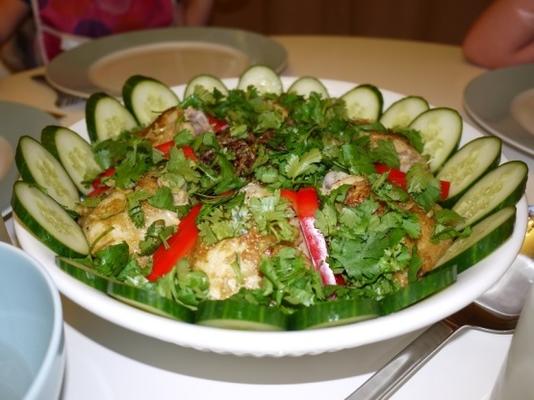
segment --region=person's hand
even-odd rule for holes
[[[489,68],[495,68],[525,63],[534,62],[534,0],[496,0],[479,18],[473,25],[466,36],[463,45],[463,51],[466,59],[473,63]]]
[[[8,40],[22,22],[30,13],[30,6],[22,0],[0,0],[0,44],[2,44]]]

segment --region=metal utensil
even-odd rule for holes
[[[85,99],[80,97],[63,92],[51,85],[43,74],[38,74],[31,77],[31,79],[38,83],[46,86],[54,91],[56,95],[55,105],[57,108],[61,108],[80,103],[85,101]]]
[[[511,333],[515,327],[526,298],[529,288],[534,280],[534,261],[524,256],[525,262],[515,262],[508,270],[497,284],[485,293],[472,304],[447,318],[431,326],[394,357],[391,361],[378,371],[345,400],[382,400],[387,399],[441,348],[445,341],[461,329],[473,328],[497,331],[504,333]],[[525,241],[534,240],[533,235],[527,236]],[[529,223],[532,223],[533,213],[529,217]],[[532,244],[527,244],[523,248],[528,248]]]

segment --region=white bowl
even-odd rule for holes
[[[21,250],[0,241],[0,399],[53,400],[59,397],[63,379],[66,355],[65,350],[62,311],[59,294],[52,280],[42,265]]]

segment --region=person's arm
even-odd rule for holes
[[[15,31],[24,18],[30,14],[30,6],[22,0],[0,0],[0,44],[4,43]]]
[[[489,68],[495,68],[530,62],[534,62],[534,0],[496,0],[483,13],[470,29],[465,38],[463,45],[463,51],[466,58],[471,62]]]
[[[178,0],[177,19],[177,25],[195,26],[206,25],[209,20],[213,6],[213,0]]]

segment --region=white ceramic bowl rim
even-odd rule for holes
[[[51,277],[41,263],[22,250],[6,243],[0,242],[0,249],[5,249],[13,252],[20,258],[25,259],[28,263],[32,264],[34,268],[42,277],[46,285],[53,302],[53,314],[52,331],[47,350],[39,368],[33,379],[31,384],[24,396],[25,399],[33,399],[38,395],[46,383],[47,373],[51,368],[63,340],[63,323],[62,308],[59,293]]]

